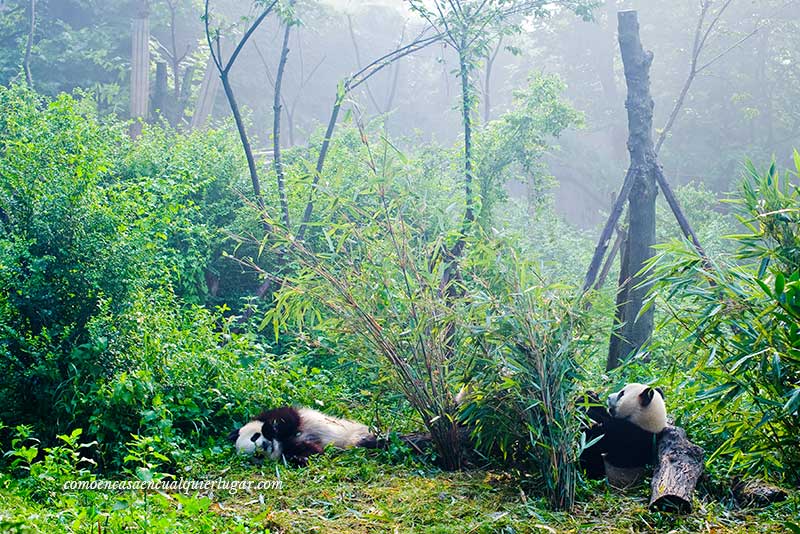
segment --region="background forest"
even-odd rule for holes
[[[800,4],[795,0],[590,1],[480,0],[278,0],[0,0],[0,451],[0,530],[14,532],[205,532],[410,531],[441,532],[639,531],[800,532],[800,243],[800,153]],[[579,395],[588,390],[610,392],[633,380],[663,387],[671,419],[705,450],[705,468],[690,516],[648,511],[646,489],[623,494],[580,476],[574,463],[583,447]],[[586,273],[629,166],[626,80],[617,40],[617,11],[637,9],[643,46],[655,54],[650,73],[654,151],[699,245],[681,231],[661,189],[656,198],[652,258],[624,275],[630,213],[609,228],[608,256],[587,285]],[[265,407],[305,405],[368,423],[389,440],[382,451],[327,451],[302,469],[237,457],[224,436]],[[283,489],[272,493],[224,491],[196,493],[65,491],[67,481],[217,479],[280,480]],[[620,347],[618,283],[646,295],[630,324],[651,316],[654,327],[644,343]],[[762,508],[741,499],[738,489],[754,480],[787,488],[788,499]],[[425,429],[434,444],[420,455],[397,436]],[[458,427],[471,428],[469,452]],[[464,387],[466,404],[454,401]]]

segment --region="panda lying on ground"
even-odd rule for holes
[[[262,453],[275,460],[285,457],[286,461],[294,465],[305,466],[310,455],[321,453],[328,444],[341,448],[356,447],[377,448],[377,437],[370,432],[367,426],[360,423],[330,416],[309,408],[287,406],[264,412],[240,428],[232,432],[228,437],[235,445],[238,452],[244,454]]]
[[[655,460],[655,437],[667,427],[667,416],[663,394],[660,388],[654,388],[638,383],[631,383],[608,397],[608,410],[598,406],[590,407],[587,413],[594,424],[586,430],[586,443],[600,437],[599,441],[582,452],[580,458],[581,467],[590,479],[599,479],[605,476],[605,465],[604,460],[613,466],[621,468],[638,468],[653,464]]]

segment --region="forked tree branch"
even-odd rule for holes
[[[443,39],[444,35],[440,33],[429,37],[424,37],[424,31],[417,39],[408,45],[400,47],[378,58],[343,81],[337,89],[337,94],[317,161],[307,203],[304,212],[301,224],[298,230],[296,239],[301,242],[304,238],[313,212],[315,193],[322,173],[332,137],[341,107],[347,95],[353,90],[386,67],[396,61]]]
[[[212,59],[218,70],[225,94],[232,112],[242,146],[244,150],[253,189],[258,207],[263,211],[265,207],[256,165],[255,159],[241,114],[229,77],[230,71],[245,45],[256,30],[277,4],[278,0],[273,0],[252,23],[239,41],[229,59],[225,62],[221,56],[220,35],[217,29],[212,37],[210,26],[209,0],[205,0],[203,18],[206,37]]]

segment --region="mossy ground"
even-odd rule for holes
[[[570,512],[550,512],[541,499],[535,496],[534,485],[522,485],[506,472],[478,470],[448,474],[419,461],[405,460],[398,464],[378,453],[361,451],[329,452],[315,459],[308,468],[297,469],[266,463],[258,466],[234,458],[225,465],[219,460],[195,469],[185,478],[266,481],[281,480],[281,490],[208,492],[191,495],[176,493],[144,493],[54,492],[44,495],[26,492],[19,482],[5,477],[0,498],[0,532],[156,532],[207,533],[216,532],[325,533],[428,532],[432,533],[637,532],[704,532],[721,533],[792,532],[790,522],[798,523],[800,499],[795,491],[787,502],[763,509],[732,510],[706,496],[697,497],[693,514],[682,516],[647,511],[647,486],[623,495],[598,484],[580,490],[577,506]]]

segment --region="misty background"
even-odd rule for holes
[[[481,123],[508,112],[515,90],[524,87],[529,76],[537,73],[556,74],[566,83],[565,99],[585,116],[584,127],[565,131],[546,160],[556,180],[556,209],[572,222],[586,228],[602,221],[627,167],[624,79],[616,39],[616,11],[623,9],[638,9],[643,43],[655,56],[651,74],[657,132],[665,124],[688,74],[699,3],[693,0],[667,1],[609,1],[594,10],[594,21],[586,22],[568,12],[527,22],[522,31],[496,42],[479,70],[480,108],[475,112]],[[701,62],[712,62],[696,77],[659,157],[673,186],[699,181],[717,193],[725,193],[738,176],[742,160],[757,154],[787,162],[800,134],[800,43],[797,39],[800,11],[796,2],[763,0],[732,3],[717,23],[703,51]],[[283,92],[283,146],[303,145],[328,119],[339,81],[375,59],[416,37],[426,25],[403,1],[302,0],[295,9],[301,24],[292,31]],[[49,95],[78,89],[91,91],[102,112],[128,116],[131,22],[140,4],[125,0],[39,0],[30,67],[36,90]],[[367,118],[382,121],[390,137],[403,147],[431,143],[449,146],[457,141],[461,131],[458,109],[457,58],[449,48],[439,43],[395,62],[349,96]],[[167,65],[168,86],[172,91],[176,71],[171,54],[180,59],[176,69],[188,101],[182,127],[187,126],[209,62],[202,21],[203,3],[195,0],[150,0],[151,71],[159,61]],[[273,86],[283,32],[279,17],[270,17],[257,31],[232,70],[231,78],[260,154],[269,156]],[[28,0],[1,0],[0,5],[0,84],[18,79],[27,36]],[[251,3],[228,0],[211,2],[214,22],[234,31],[255,11]],[[212,111],[213,120],[227,120],[231,113],[222,91],[217,92]]]

